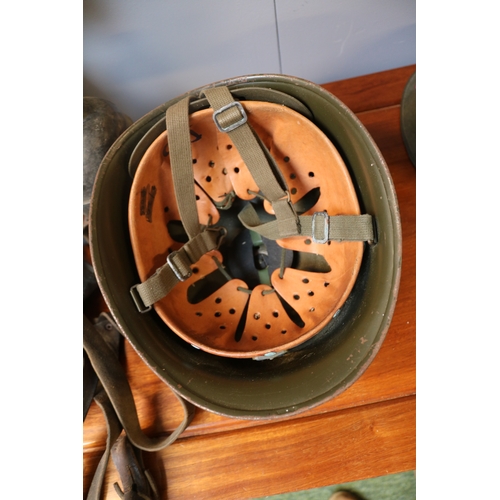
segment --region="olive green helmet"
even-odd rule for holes
[[[303,411],[330,399],[350,386],[368,366],[381,346],[391,321],[399,285],[401,262],[401,229],[395,192],[387,166],[368,132],[344,104],[319,86],[305,80],[281,75],[252,75],[222,81],[195,90],[161,105],[130,126],[107,152],[96,177],[90,209],[90,239],[93,262],[99,286],[120,329],[147,365],[179,395],[206,410],[237,418],[272,418]],[[253,213],[235,223],[259,238],[254,247],[282,255],[271,277],[248,288],[230,274],[237,274],[245,259],[229,264],[242,232],[234,231],[234,192],[224,188],[229,165],[235,165],[232,180],[242,173],[239,165],[252,164],[254,151],[246,143],[256,141],[270,167],[250,171],[243,192]],[[201,159],[205,150],[223,150],[222,142],[210,142],[211,126],[219,138],[229,134],[228,151],[234,144],[242,155],[231,156],[220,170],[218,189],[207,171],[215,162],[198,170],[194,144],[204,138]],[[205,223],[200,220],[203,245],[189,246],[198,236],[197,215],[194,235],[187,229],[194,216],[163,215],[188,204],[195,185],[198,214],[204,196],[216,207]],[[183,151],[170,136],[177,127],[188,131],[184,140],[186,169],[173,178],[150,172],[164,172]],[[296,277],[309,299],[296,313],[290,303],[299,297],[277,283],[286,276]],[[343,195],[334,190],[340,176],[328,162],[338,162],[348,181],[339,191],[351,190],[349,208],[337,208],[329,202]],[[288,133],[282,141],[265,127],[275,116]],[[272,173],[283,190],[274,201],[268,196]],[[329,293],[327,285],[348,273],[350,277],[337,292]],[[161,190],[163,197],[154,225],[150,203]],[[293,171],[287,151],[292,138],[296,138],[294,157],[300,157]],[[231,132],[252,125],[246,140]],[[287,183],[298,178],[304,169],[304,181],[289,190]],[[226,320],[219,319],[221,301],[228,302]],[[331,243],[343,256],[319,251]],[[259,321],[258,308],[268,309],[268,322]],[[268,297],[254,300],[241,297],[257,292]],[[317,291],[322,291],[321,308],[312,302]],[[351,225],[344,231],[344,220],[356,219],[354,234]],[[200,280],[199,270],[220,278]],[[344,257],[344,248],[353,244],[353,257]],[[230,251],[219,253],[224,236]],[[182,302],[171,290],[183,290],[179,297],[191,297]],[[320,168],[323,149],[331,151]],[[198,297],[201,282],[210,288]],[[293,213],[295,217],[282,216],[282,207]],[[306,177],[319,177],[319,182],[312,185]],[[159,278],[173,281],[158,287]],[[240,307],[239,321],[230,321]],[[224,294],[216,292],[227,285],[230,291]],[[183,251],[189,258],[187,262],[179,258]],[[251,189],[252,176],[260,181]],[[220,190],[218,197],[211,194],[211,188]],[[240,328],[243,317],[250,326]],[[338,262],[350,259],[343,269]],[[200,265],[208,254],[210,262]],[[264,337],[273,334],[275,341]]]

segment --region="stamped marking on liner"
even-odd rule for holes
[[[142,188],[140,192],[140,215],[145,217],[148,222],[152,222],[152,213],[153,205],[157,190],[154,184],[151,188],[149,184],[147,186]]]

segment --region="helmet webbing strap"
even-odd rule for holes
[[[221,228],[203,228],[199,223],[194,186],[189,123],[189,103],[192,97],[188,96],[167,109],[166,114],[166,125],[168,133],[168,143],[175,196],[182,224],[190,240],[179,251],[169,254],[166,263],[144,282],[131,287],[130,292],[139,312],[148,312],[152,305],[167,295],[178,282],[184,281],[191,276],[191,265],[198,261],[204,254],[219,247],[221,240]],[[227,87],[218,87],[203,91],[214,111],[214,120],[218,129],[228,133],[263,194],[271,203],[279,224],[275,227],[281,239],[300,233],[299,218],[292,205],[288,191],[279,184],[285,184],[274,161],[246,121],[246,115],[241,105],[235,101]]]
[[[205,95],[214,111],[214,122],[219,130],[227,133],[237,149],[263,195],[271,203],[278,223],[277,228],[281,239],[300,233],[300,222],[290,200],[290,196],[285,184],[273,159],[265,147],[263,147],[247,121],[245,111],[239,102],[235,100],[227,87],[221,86],[204,90]]]
[[[192,164],[192,158],[189,123],[189,104],[190,98],[186,97],[167,109],[166,114],[166,125],[168,133],[168,144],[175,197],[183,226],[190,240],[200,233],[200,227],[197,210],[194,184],[193,180],[194,176]]]
[[[176,284],[189,278],[192,274],[191,265],[195,263],[204,255],[210,251],[218,248],[224,235],[223,228],[207,228],[199,233],[185,244],[180,250],[170,253],[165,264],[157,269],[155,273],[142,283],[132,286],[130,292],[135,303],[138,309],[141,313],[149,311],[154,303],[165,297]]]
[[[232,94],[240,99],[267,102],[280,104],[301,114],[305,117],[311,120],[313,119],[311,112],[302,102],[290,95],[283,92],[268,88],[262,87],[239,87],[231,90]],[[144,134],[134,149],[130,157],[128,169],[130,177],[133,178],[140,162],[147,150],[158,136],[166,130],[166,122],[165,117],[162,117]],[[195,97],[195,99],[189,102],[189,114],[204,109],[209,105],[206,97]]]
[[[317,212],[312,215],[300,215],[299,218],[301,230],[300,236],[309,237],[316,243],[325,243],[328,241],[361,241],[374,242],[375,238],[374,233],[373,219],[370,214],[356,215],[342,215],[330,216],[325,212]],[[269,239],[274,240],[281,238],[278,225],[280,221],[274,220],[263,224],[253,206],[247,205],[238,215],[241,222],[247,229],[257,232],[262,236]]]
[[[156,491],[156,487],[149,473],[144,467],[140,450],[153,452],[163,449],[173,443],[192,421],[195,413],[194,406],[174,392],[183,410],[183,420],[173,432],[167,436],[151,437],[144,433],[140,425],[135,401],[125,372],[119,360],[120,331],[106,313],[102,313],[95,324],[87,317],[83,315],[83,346],[92,370],[98,380],[97,388],[93,394],[93,399],[103,412],[107,429],[106,447],[92,480],[88,493],[87,500],[99,500],[102,496],[104,480],[110,456],[110,454],[121,478],[124,489],[128,486],[133,487],[138,496],[133,498],[149,498],[149,494]],[[129,453],[124,458],[121,446],[125,446]],[[126,493],[124,498],[131,498]]]

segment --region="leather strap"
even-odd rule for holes
[[[87,496],[87,500],[101,500],[102,489],[112,447],[122,432],[122,426],[115,412],[110,400],[101,384],[99,384],[99,388],[94,396],[94,400],[100,408],[104,415],[106,424],[107,434],[105,451],[100,460],[97,468],[92,480]]]
[[[184,411],[184,416],[183,420],[176,430],[166,437],[151,437],[144,434],[139,423],[134,398],[123,368],[111,349],[88,318],[83,316],[83,344],[92,365],[103,387],[107,394],[119,420],[132,444],[141,450],[150,451],[159,451],[174,442],[190,423],[195,413],[195,407],[173,392],[181,404]]]
[[[94,398],[97,388],[98,379],[91,365],[87,355],[85,351],[83,351],[83,420],[85,420],[88,410]]]

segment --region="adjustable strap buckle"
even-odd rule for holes
[[[137,308],[137,309],[140,313],[144,313],[148,312],[152,309],[152,305],[146,306],[144,303],[139,293],[137,288],[139,285],[138,283],[130,288],[130,293],[135,304]]]
[[[220,132],[227,133],[239,127],[247,122],[247,116],[245,111],[243,107],[240,102],[235,101],[228,104],[217,110],[213,114],[213,119],[215,124],[217,128]],[[242,118],[236,122],[230,124],[226,126],[222,126],[218,120],[218,116],[225,111],[234,107],[236,107],[241,114]]]
[[[330,222],[329,215],[325,212],[315,212],[312,217],[312,239],[314,243],[320,243],[325,244],[329,239],[329,228]],[[321,229],[321,223],[323,230],[323,235],[320,239],[316,237],[316,229],[318,222],[319,224],[318,229]],[[318,217],[323,219],[323,221],[319,221]]]
[[[176,277],[180,281],[184,281],[189,278],[193,274],[190,268],[184,272],[179,267],[174,260],[178,253],[178,251],[174,251],[168,255],[166,261],[168,265]]]

